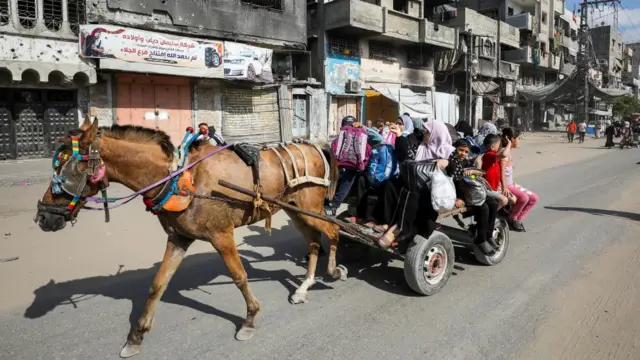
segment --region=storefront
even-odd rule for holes
[[[259,90],[227,84],[224,88],[222,115],[222,134],[228,142],[238,142],[273,143],[281,141],[280,120],[277,87]]]
[[[79,109],[79,90],[86,92],[89,86],[96,83],[96,72],[92,62],[82,62],[78,56],[77,42],[58,39],[27,38],[23,36],[6,33],[0,39],[0,67],[0,160],[50,157],[55,149],[57,140],[70,130],[78,127]]]
[[[182,139],[186,128],[193,125],[192,114],[192,87],[190,79],[185,77],[120,73],[115,75],[116,83],[115,87],[116,93],[115,99],[117,124],[122,125],[137,125],[162,130],[170,136],[174,144],[178,144]]]

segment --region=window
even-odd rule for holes
[[[408,13],[409,8],[408,7],[408,0],[393,0],[393,10],[405,13]]]
[[[543,24],[547,24],[547,14],[546,12],[542,12],[541,20]]]
[[[510,7],[508,7],[507,11],[507,15],[509,16],[513,16],[514,14],[514,9]]]
[[[284,9],[284,0],[241,0],[241,3],[253,6],[253,7],[257,7],[264,8],[270,10],[283,11]]]
[[[71,29],[74,34],[78,35],[79,30],[79,26],[86,23],[86,15],[85,0],[67,0],[67,4],[68,20],[70,24]]]
[[[332,54],[338,54],[346,56],[355,57],[360,57],[362,53],[357,40],[353,39],[349,39],[332,37],[328,41],[328,52]]]
[[[0,0],[0,26],[3,26],[8,24],[10,20],[11,17],[9,9],[9,0]]]
[[[369,58],[378,60],[387,61],[394,61],[393,53],[393,49],[390,45],[373,41],[369,41]]]
[[[540,50],[543,56],[546,56],[547,54],[547,44],[545,42],[541,42],[540,45]]]
[[[63,11],[62,0],[43,0],[43,15],[44,21],[46,28],[52,31],[58,31],[62,27],[63,17]]]
[[[17,7],[18,19],[23,28],[30,29],[35,28],[38,16],[37,11],[37,4],[36,0],[16,0]]]
[[[422,47],[416,46],[418,47],[411,47],[407,49],[407,62],[409,67],[415,67],[419,68],[426,67],[430,67],[432,64],[432,57],[430,57],[428,52],[421,48]]]

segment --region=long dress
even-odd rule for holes
[[[606,137],[605,147],[610,148],[614,146],[615,145],[613,140],[615,133],[615,128],[613,124],[611,125],[610,125],[605,129],[605,133]]]

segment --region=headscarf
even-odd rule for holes
[[[464,137],[473,136],[473,130],[469,122],[462,120],[460,120],[455,126],[456,131],[461,132],[463,133]]]
[[[413,133],[414,127],[414,123],[411,117],[407,115],[402,115],[397,118],[402,120],[404,126],[403,135],[405,135]]]
[[[630,126],[630,122],[628,121],[624,121],[624,126],[625,128],[629,128]]]
[[[498,135],[498,131],[496,126],[492,123],[490,122],[486,122],[486,123],[482,125],[478,132],[478,133],[474,138],[474,142],[477,144],[483,144],[484,142],[485,137],[490,134],[497,135]]]
[[[419,147],[415,159],[417,161],[443,159],[448,159],[450,155],[455,149],[452,145],[451,138],[447,126],[439,120],[432,119],[424,123],[424,128],[430,135],[427,143],[422,143]]]
[[[377,145],[383,143],[384,139],[383,138],[375,128],[366,127],[367,137],[367,143],[372,147]]]
[[[352,126],[355,121],[356,123],[356,119],[353,116],[349,115],[342,119],[341,126],[341,128],[347,126]]]

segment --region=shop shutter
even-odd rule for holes
[[[223,103],[222,133],[227,142],[273,143],[281,142],[277,89],[254,90],[229,86],[224,90]]]

